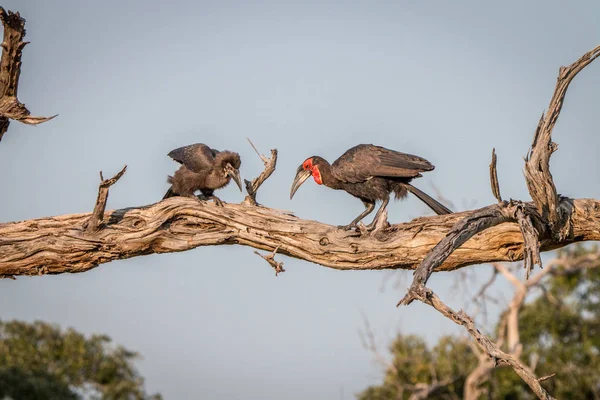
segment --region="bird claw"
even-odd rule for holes
[[[371,223],[367,225],[366,224],[365,229],[368,233],[369,232],[373,231],[376,227],[376,224],[375,223]]]
[[[217,197],[215,196],[211,196],[197,195],[199,196],[194,196],[197,200],[201,202],[205,202],[211,200],[213,200],[216,206],[221,207],[223,207],[226,203]]]
[[[358,228],[356,224],[352,223],[351,224],[345,225],[338,225],[337,228],[341,230],[349,231],[353,229],[353,228],[357,229]]]
[[[212,197],[213,202],[214,200],[215,205],[219,207],[223,207],[226,203],[218,198],[219,197],[213,196]]]

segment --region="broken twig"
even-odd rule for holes
[[[258,252],[259,251],[254,251],[254,253],[258,255],[269,263],[270,266],[275,270],[275,274],[276,276],[280,273],[286,271],[283,267],[283,262],[279,262],[275,260],[275,256],[280,247],[281,246],[277,246],[271,254],[267,255],[263,255]]]
[[[110,179],[104,180],[102,170],[100,173],[100,177],[101,181],[96,202],[93,213],[87,223],[85,228],[87,232],[95,232],[101,228],[104,216],[110,186],[117,182],[123,175],[126,171],[127,167],[126,164],[122,170]]]
[[[270,158],[264,157],[266,156],[260,154],[250,139],[247,139],[257,154],[261,159],[265,167],[259,176],[251,181],[244,180],[246,189],[248,194],[245,199],[245,202],[253,205],[257,205],[256,199],[256,195],[259,188],[264,182],[267,178],[268,179],[275,170],[277,161],[277,149],[272,149]]]
[[[491,184],[492,192],[494,196],[500,204],[502,202],[502,198],[500,192],[498,179],[497,174],[497,158],[496,153],[494,148],[492,152],[492,158],[490,166],[489,165],[490,171],[490,180]]]

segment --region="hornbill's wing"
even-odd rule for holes
[[[167,155],[174,160],[182,164],[187,168],[194,172],[198,173],[209,170],[214,166],[215,160],[215,156],[219,151],[214,150],[202,143],[195,144],[182,147],[173,150]]]
[[[350,149],[336,160],[332,165],[332,174],[338,179],[349,183],[363,182],[374,177],[387,177],[410,178],[419,177],[421,172],[433,170],[434,166],[428,161],[423,158],[417,156],[388,149],[378,146],[363,144],[354,147]]]

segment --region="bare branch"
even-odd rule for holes
[[[85,229],[88,232],[94,232],[101,229],[104,217],[105,210],[109,192],[109,188],[121,178],[126,171],[127,167],[126,164],[122,170],[110,179],[104,180],[102,170],[100,173],[100,177],[101,181],[95,206],[92,215],[86,224]]]
[[[23,41],[26,32],[24,27],[26,22],[18,13],[8,12],[0,6],[0,19],[4,27],[4,34],[2,44],[2,54],[0,62],[0,141],[8,128],[11,119],[27,124],[36,125],[47,121],[57,116],[45,117],[31,116],[24,104],[20,103],[17,97],[18,84],[20,73],[22,51],[27,43]]]
[[[552,373],[552,374],[538,378],[538,381],[541,382],[545,381],[549,379],[550,379],[556,375],[556,373]]]
[[[245,199],[246,204],[257,205],[256,199],[256,195],[259,188],[264,182],[267,178],[268,179],[275,170],[277,161],[277,149],[272,149],[270,158],[264,157],[266,156],[260,154],[252,142],[248,139],[247,139],[257,154],[263,162],[265,168],[261,174],[251,182],[247,180],[244,180],[246,189],[248,195]]]
[[[281,246],[277,246],[271,254],[267,255],[261,255],[258,251],[254,251],[254,253],[258,255],[269,263],[270,266],[274,269],[276,277],[279,273],[286,271],[283,267],[283,262],[279,262],[275,260],[275,256],[280,247]]]
[[[542,263],[540,253],[540,244],[538,238],[539,235],[532,222],[530,217],[525,212],[522,206],[518,206],[516,210],[516,217],[523,235],[524,241],[524,266],[526,270],[526,279],[529,279],[531,271],[534,265],[538,265],[542,269]]]
[[[497,158],[496,153],[494,148],[492,152],[492,160],[490,166],[489,165],[490,171],[490,179],[492,192],[494,196],[500,204],[502,202],[502,198],[500,192],[498,179],[497,174]]]
[[[422,263],[415,272],[413,282],[406,295],[397,305],[409,305],[415,298],[416,292],[420,291],[424,286],[435,269],[443,263],[454,251],[468,240],[478,233],[504,222],[508,222],[512,219],[509,213],[507,212],[508,204],[500,204],[488,206],[474,212],[455,224],[445,237],[439,242],[425,258]]]
[[[472,319],[462,311],[457,313],[450,308],[445,304],[429,289],[423,287],[415,294],[420,301],[431,306],[439,312],[457,324],[462,325],[475,340],[480,349],[490,357],[495,365],[502,363],[511,366],[515,371],[529,386],[540,399],[553,399],[540,384],[538,380],[529,368],[524,365],[517,359],[511,355],[505,353],[485,335],[480,332],[476,327]]]
[[[260,153],[255,146],[252,141],[248,138],[247,139],[248,141],[256,153],[263,162],[266,167],[268,163],[268,158],[261,154]]]
[[[9,223],[0,223],[0,275],[38,275],[41,267],[47,273],[81,272],[110,261],[155,253],[179,252],[202,246],[238,244],[271,251],[281,244],[279,253],[340,270],[416,269],[435,245],[446,236],[453,226],[467,217],[482,216],[480,210],[437,216],[422,217],[406,223],[396,224],[374,236],[361,236],[356,232],[338,230],[335,226],[298,218],[289,212],[244,204],[227,204],[219,208],[210,203],[202,203],[190,198],[174,197],[143,207],[106,211],[103,228],[92,237],[82,228],[92,214],[74,214]],[[523,238],[518,225],[504,223],[491,228],[471,238],[436,267],[436,271],[449,271],[469,265],[501,261],[515,261],[523,258]],[[574,207],[573,222],[575,241],[600,240],[600,201],[588,199],[573,200]],[[570,244],[573,240],[555,241],[542,232],[540,237],[541,251],[548,251]],[[531,202],[527,207],[536,210]]]
[[[560,201],[550,170],[549,163],[551,154],[557,149],[557,145],[552,142],[551,134],[562,108],[565,96],[570,83],[577,74],[600,55],[600,46],[597,46],[568,67],[561,66],[555,90],[546,114],[542,115],[536,130],[531,148],[526,158],[525,171],[526,182],[531,196],[543,219],[548,222],[551,231],[558,239],[563,239],[569,236],[570,232],[569,220],[570,210],[562,208],[565,204]]]

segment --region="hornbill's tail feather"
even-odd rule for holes
[[[454,213],[452,211],[428,195],[419,189],[415,187],[410,184],[406,183],[405,185],[408,191],[412,193],[431,208],[435,212],[439,215],[448,214]]]
[[[176,195],[173,191],[171,186],[166,193],[163,198],[163,200],[168,198],[176,196]]]

